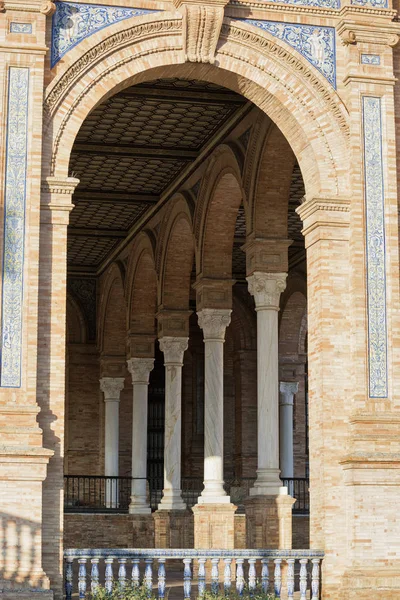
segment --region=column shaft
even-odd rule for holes
[[[100,390],[104,393],[105,409],[105,476],[111,478],[118,477],[119,473],[119,409],[120,393],[124,385],[124,378],[119,378],[103,377],[100,381]],[[119,493],[117,480],[106,480],[106,506],[113,508],[118,508],[118,499]]]
[[[132,433],[132,492],[129,510],[130,514],[150,514],[151,510],[147,498],[147,488],[146,484],[147,470],[147,439],[148,417],[148,390],[149,376],[154,364],[154,360],[146,358],[131,358],[128,362],[128,368],[132,376],[133,392]]]
[[[185,510],[187,505],[182,501],[181,490],[181,411],[183,353],[188,347],[188,338],[171,337],[167,336],[160,339],[160,348],[164,353],[165,375],[165,430],[164,453],[164,483],[163,496],[158,508],[162,510]]]
[[[255,299],[257,315],[257,385],[258,441],[258,459],[257,480],[254,486],[250,491],[250,495],[275,495],[283,492],[279,476],[279,373],[278,350],[278,315],[280,294],[285,288],[286,274],[256,272],[248,278],[249,290]]]
[[[199,504],[208,503],[231,503],[224,489],[223,466],[223,404],[224,400],[223,389],[223,347],[226,328],[229,324],[231,311],[224,309],[204,309],[198,312],[200,326],[204,331],[205,354],[205,427],[204,478],[204,489],[198,500]]]
[[[292,383],[280,382],[280,417],[279,421],[280,443],[280,465],[282,478],[294,478],[294,464],[293,441],[293,409],[294,395],[298,390],[298,383]],[[289,493],[291,493],[291,487],[289,484]]]

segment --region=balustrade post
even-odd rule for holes
[[[111,594],[113,586],[113,564],[114,558],[110,557],[109,557],[105,559],[105,587],[107,594]]]
[[[186,600],[190,600],[191,596],[191,583],[192,579],[191,566],[192,559],[188,558],[184,558],[186,559],[183,559],[184,567],[184,599]]]
[[[300,600],[306,600],[307,586],[307,566],[308,560],[306,559],[300,559],[300,585],[299,583],[300,591]]]
[[[66,558],[65,578],[65,582],[66,600],[71,600],[72,598],[73,582],[73,558],[69,557]]]
[[[127,559],[125,558],[119,558],[118,561],[119,562],[118,579],[119,586],[123,589],[126,585],[126,565]]]
[[[151,558],[146,558],[145,561],[145,567],[144,584],[147,591],[148,596],[150,597],[152,593],[152,581],[153,577],[152,568],[153,559]]]
[[[263,593],[267,593],[269,588],[269,572],[268,559],[262,559],[261,581],[261,585]]]
[[[92,565],[91,572],[91,591],[92,595],[95,595],[98,589],[99,583],[99,560],[98,558],[94,558],[90,560]]]
[[[218,570],[219,559],[217,558],[212,558],[211,561],[211,590],[214,595],[217,595],[219,590],[219,568]]]
[[[282,560],[280,559],[275,559],[274,561],[275,565],[274,576],[274,586],[275,598],[280,598],[281,596],[282,581],[281,564]]]
[[[245,582],[244,575],[244,570],[243,568],[244,560],[245,559],[240,558],[236,559],[236,589],[239,596],[242,596],[243,594]]]
[[[204,596],[206,589],[206,574],[205,567],[206,559],[204,558],[199,558],[198,561],[198,594],[200,599]]]
[[[159,559],[158,560],[158,597],[160,600],[164,599],[165,595],[166,583],[166,574],[165,565],[166,559],[162,558],[161,558]]]
[[[138,559],[132,559],[132,575],[131,573],[132,581],[132,586],[136,588],[137,587],[139,587],[140,583],[140,560]]]
[[[293,599],[294,595],[294,589],[295,581],[294,577],[295,575],[294,571],[295,559],[287,559],[287,592],[288,600]]]
[[[253,594],[256,588],[256,559],[252,558],[248,560],[249,565],[248,580],[248,585],[250,594]]]
[[[231,567],[232,559],[228,558],[224,559],[224,561],[225,565],[224,570],[224,591],[225,595],[229,595],[231,588],[232,576],[231,571]]]
[[[84,599],[86,595],[86,589],[87,585],[86,580],[86,565],[87,559],[85,558],[79,558],[78,561],[79,565],[78,584],[79,599]]]
[[[318,600],[319,598],[320,575],[320,559],[312,559],[312,580],[311,584],[312,592],[312,596],[311,600]]]

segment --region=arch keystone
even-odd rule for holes
[[[228,2],[227,0],[208,0],[205,2],[201,2],[190,0],[174,0],[175,7],[181,10],[183,17],[183,45],[185,56],[185,60],[191,62],[198,62],[214,64],[215,60],[215,53],[221,30],[224,16],[224,9]]]

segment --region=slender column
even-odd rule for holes
[[[280,382],[280,417],[279,421],[280,445],[280,465],[282,478],[294,478],[293,437],[293,410],[294,396],[297,392],[299,386],[298,382]]]
[[[159,510],[186,510],[186,504],[182,501],[181,490],[181,412],[182,378],[183,355],[188,346],[188,337],[173,337],[167,336],[160,339],[160,349],[164,352],[165,375],[165,434],[164,457],[164,483],[163,496],[161,502],[158,506]]]
[[[124,385],[124,378],[119,378],[103,377],[100,381],[100,390],[104,393],[105,409],[105,477],[118,477],[119,471],[119,410],[120,394]],[[106,504],[116,508],[118,499],[118,493],[117,486],[112,484],[112,481],[107,481],[106,490]]]
[[[257,479],[254,486],[250,491],[250,496],[263,495],[275,495],[283,492],[282,486],[279,476],[279,405],[278,391],[279,373],[278,350],[278,317],[280,294],[285,288],[287,275],[283,273],[273,273],[255,272],[247,279],[249,286],[249,292],[254,296],[257,314],[257,402],[258,424],[258,460]]]
[[[231,309],[209,309],[205,308],[198,312],[199,326],[203,329],[205,348],[205,432],[204,465],[204,489],[198,500],[198,504],[221,503],[230,503],[230,498],[226,493],[223,486],[224,482],[223,475],[223,384],[223,348],[226,328],[230,322]]]
[[[132,434],[132,492],[129,510],[129,514],[151,514],[151,509],[147,500],[146,480],[147,474],[147,433],[148,411],[148,386],[150,373],[154,366],[154,359],[144,358],[130,358],[127,364],[132,377],[133,391]]]

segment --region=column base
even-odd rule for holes
[[[257,479],[254,484],[253,488],[250,489],[250,496],[273,496],[283,494],[287,494],[287,488],[283,486],[280,477],[280,469],[263,469],[261,470],[257,470]]]
[[[193,514],[188,510],[169,511],[167,510],[159,510],[153,513],[155,537],[155,548],[193,548],[194,536],[193,531],[194,527],[193,520]]]
[[[291,496],[285,495],[276,495],[274,496],[256,496],[248,498],[245,502],[246,524],[246,542],[247,548],[252,549],[264,548],[267,549],[292,549],[292,507],[295,501]]]
[[[237,507],[231,503],[222,503],[210,504],[197,504],[192,509],[194,516],[194,549],[234,549],[235,541],[235,524],[234,517]]]
[[[136,498],[133,502],[131,498],[131,502],[129,506],[129,514],[135,515],[150,515],[152,511],[150,507],[147,502],[139,501]]]
[[[181,494],[181,490],[168,490],[167,492],[163,491],[163,496],[159,505],[158,506],[158,511],[186,511],[187,507],[185,502],[183,502]]]

